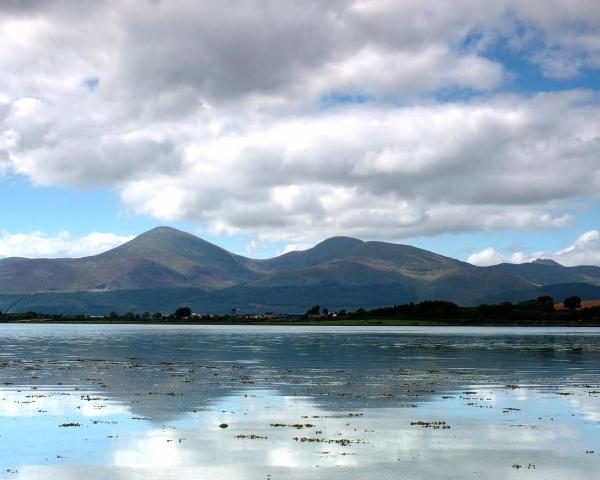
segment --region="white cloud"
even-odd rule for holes
[[[255,239],[252,239],[248,242],[247,242],[244,248],[245,254],[252,257],[253,256],[260,255],[264,249],[265,248],[263,244]]]
[[[130,236],[122,236],[110,233],[103,233],[95,232],[79,237],[74,237],[68,232],[62,232],[55,236],[49,236],[39,231],[22,234],[14,234],[4,231],[0,231],[0,258],[13,257],[42,258],[69,257],[82,257],[101,253],[134,238]]]
[[[468,256],[467,261],[472,264],[480,266],[486,266],[495,265],[501,263],[523,263],[526,259],[523,252],[513,252],[510,256],[506,256],[492,247],[488,247],[478,252],[475,252]]]
[[[86,186],[107,185],[117,189],[126,209],[166,221],[195,220],[212,233],[227,234],[242,232],[263,240],[310,243],[335,233],[394,240],[416,235],[482,230],[562,228],[574,222],[567,200],[600,192],[600,100],[594,92],[571,91],[532,95],[501,95],[498,90],[513,73],[485,52],[505,39],[512,52],[532,59],[549,75],[567,77],[598,64],[600,42],[592,27],[600,20],[600,6],[583,1],[517,2],[512,0],[421,3],[361,0],[252,1],[152,2],[133,0],[116,4],[101,1],[85,6],[57,0],[53,2],[11,2],[0,5],[0,173],[10,171],[27,176],[36,185]],[[439,103],[436,93],[476,93],[470,100]]]
[[[468,262],[479,266],[488,266],[506,262],[511,263],[519,263],[530,262],[538,258],[554,260],[561,264],[566,266],[589,265],[596,265],[600,266],[600,232],[597,230],[591,230],[580,235],[574,243],[566,248],[556,252],[538,251],[527,254],[522,251],[516,251],[509,254],[505,254],[497,250],[493,247],[488,247],[480,251],[470,254],[467,259]]]
[[[276,251],[276,256],[277,256],[292,252],[305,250],[310,248],[314,246],[315,245],[309,244],[286,244],[283,248],[283,249]]]
[[[282,254],[289,253],[289,252],[301,250],[296,244],[287,244],[280,253],[278,251],[278,254]]]
[[[556,199],[568,199],[577,195],[594,195],[600,186],[600,177],[588,174],[598,170],[597,140],[600,118],[595,97],[584,92],[538,96],[528,100],[510,98],[481,103],[439,105],[385,109],[363,107],[270,122],[247,123],[246,129],[191,142],[185,152],[181,172],[132,180],[122,186],[122,200],[136,211],[165,220],[189,218],[220,226],[221,231],[246,231],[270,240],[307,242],[341,232],[352,235],[390,239],[449,231],[498,230],[508,228],[562,228],[573,223],[573,218]]]
[[[570,246],[558,252],[551,257],[556,260],[565,265],[600,265],[600,232],[597,230],[591,230],[579,236],[577,240]]]

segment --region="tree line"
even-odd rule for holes
[[[579,296],[571,296],[564,299],[562,303],[564,310],[555,309],[555,300],[549,296],[541,296],[537,298],[516,303],[506,302],[468,307],[460,306],[452,302],[439,300],[402,304],[366,310],[362,308],[348,312],[344,310],[332,312],[317,305],[310,308],[303,317],[308,318],[335,319],[342,320],[373,319],[410,319],[451,320],[458,324],[462,321],[476,323],[491,323],[501,321],[528,321],[532,323],[546,321],[550,322],[555,321],[600,323],[600,305],[581,309],[582,301]]]
[[[213,324],[217,323],[230,324],[307,321],[346,320],[425,320],[457,325],[466,324],[542,324],[546,325],[559,324],[575,324],[600,325],[600,306],[581,308],[582,302],[579,296],[566,297],[562,303],[563,309],[556,309],[554,299],[549,296],[541,296],[537,298],[517,303],[506,302],[468,307],[460,306],[452,302],[439,300],[402,304],[371,309],[360,308],[354,311],[339,310],[334,312],[315,304],[303,315],[245,314],[233,309],[231,314],[221,315],[194,313],[190,307],[182,306],[169,314],[147,312],[140,314],[129,312],[122,314],[115,312],[102,316],[68,315],[48,315],[35,312],[15,313],[0,313],[0,322],[29,321],[59,321],[112,323],[168,323],[172,322]]]

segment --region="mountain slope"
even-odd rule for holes
[[[482,296],[513,288],[526,290],[534,288],[531,282],[507,272],[489,270],[411,246],[372,241],[368,242],[342,237],[334,237],[308,250],[285,255],[271,260],[267,270],[271,273],[245,285],[252,288],[303,287],[320,285],[334,296],[336,287],[366,287],[376,285],[381,289],[388,285],[395,285],[410,293],[408,301],[415,299],[442,298],[460,303],[470,303]]]
[[[0,310],[106,314],[113,310],[141,312],[159,310],[167,313],[176,305],[187,304],[203,311],[226,313],[234,308],[244,311],[302,312],[315,303],[334,308],[372,307],[433,299],[443,299],[466,305],[477,304],[492,298],[498,301],[535,297],[542,292],[570,292],[580,290],[591,296],[600,284],[600,267],[565,267],[549,260],[519,265],[502,264],[491,267],[480,267],[411,246],[343,237],[330,238],[307,250],[288,253],[271,259],[257,260],[236,255],[190,234],[166,227],[157,227],[118,247],[98,255],[75,259],[37,259],[7,258],[0,261]]]
[[[489,267],[490,270],[499,271],[512,274],[517,275],[526,280],[537,285],[546,285],[562,283],[573,283],[582,282],[596,285],[600,285],[600,267],[594,266],[584,266],[566,267],[552,260],[540,259],[533,262],[520,264],[511,264],[505,263]]]
[[[588,283],[575,282],[573,283],[566,283],[554,284],[536,287],[532,290],[517,290],[501,291],[480,298],[477,303],[482,304],[482,303],[491,304],[507,301],[518,302],[527,300],[541,296],[551,296],[558,304],[566,298],[570,296],[578,296],[583,300],[595,300],[600,299],[600,285],[596,285]]]
[[[256,278],[258,274],[249,268],[244,259],[196,236],[167,227],[157,227],[118,247],[92,258],[98,264],[109,264],[116,268],[123,258],[152,265],[160,271],[169,271],[173,284],[167,285],[162,284],[157,286],[173,287],[178,286],[208,288],[221,288],[250,280]],[[130,273],[124,272],[126,276],[113,283],[120,285],[133,279],[133,286],[116,288],[148,288],[145,276],[149,273],[141,269],[136,272],[138,279]]]
[[[367,242],[347,237],[332,237],[307,250],[291,252],[275,258],[261,262],[260,267],[269,272],[281,273],[318,267],[322,269],[326,265],[332,265],[347,262],[372,268],[383,273],[394,273],[421,278],[431,278],[471,265],[412,246],[373,241]],[[345,281],[353,281],[346,277]]]
[[[18,259],[14,261],[0,263],[0,293],[28,293],[50,291],[68,291],[163,288],[194,287],[209,289],[226,287],[256,278],[258,274],[250,269],[240,257],[190,234],[166,227],[157,227],[114,249],[98,255],[76,259]]]

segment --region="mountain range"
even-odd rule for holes
[[[52,313],[105,315],[110,312],[170,312],[184,304],[201,313],[225,313],[235,309],[241,312],[261,312],[300,313],[316,303],[334,309],[355,309],[443,298],[463,305],[519,300],[550,294],[560,301],[565,296],[577,294],[586,300],[600,298],[600,266],[566,267],[547,259],[521,264],[503,264],[481,267],[406,245],[341,237],[330,238],[307,250],[290,252],[270,259],[253,259],[237,255],[188,233],[166,227],[157,227],[112,250],[91,257],[62,259],[7,258],[0,260],[0,310],[8,312],[34,311]]]

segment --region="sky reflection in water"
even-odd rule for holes
[[[205,328],[118,326],[0,326],[0,479],[135,479],[456,478],[596,478],[600,463],[600,330],[358,328],[327,329],[291,328]]]

